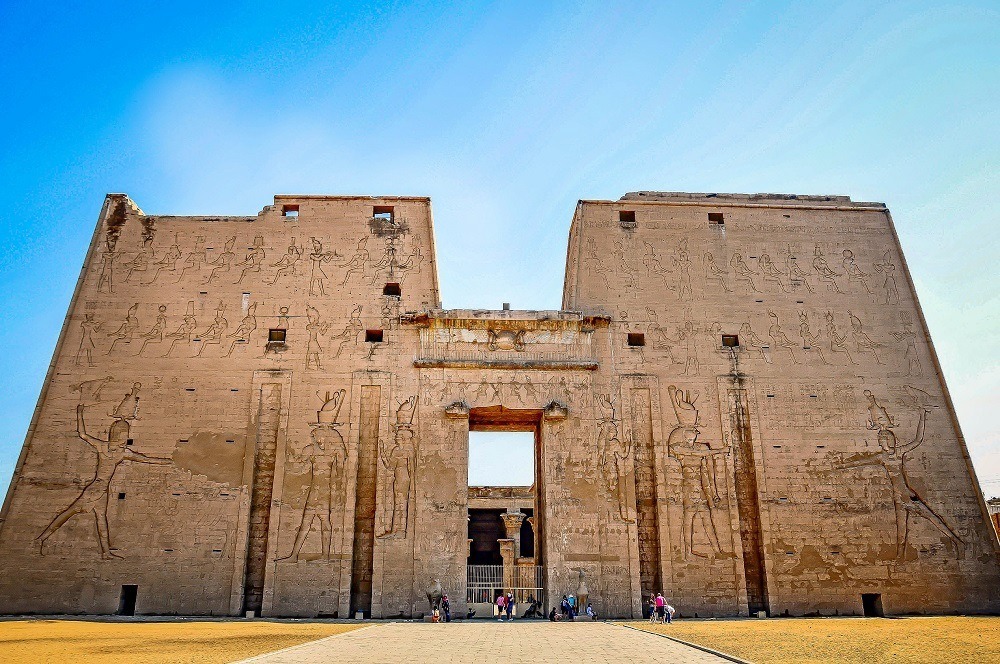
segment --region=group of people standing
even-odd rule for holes
[[[649,622],[654,623],[671,623],[676,608],[672,607],[660,592],[655,595],[651,594],[648,601],[649,615]]]
[[[574,595],[563,595],[558,611],[554,605],[551,609],[548,617],[550,621],[565,620],[573,620],[578,616],[580,607],[579,603]],[[593,620],[597,620],[597,615],[593,608],[592,604],[588,603],[585,609],[585,614]]]
[[[496,599],[496,605],[495,614],[500,622],[503,622],[505,615],[508,622],[512,621],[516,605],[513,593],[510,592],[498,595]]]

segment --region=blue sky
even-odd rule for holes
[[[845,194],[890,205],[984,490],[1000,495],[1000,423],[990,415],[1000,390],[1000,290],[996,286],[1000,135],[1000,7],[995,3],[676,2],[628,3],[322,3],[256,3],[223,8],[212,3],[36,3],[7,0],[0,5],[0,122],[0,304],[7,313],[0,337],[7,352],[0,356],[0,487],[10,478],[105,192],[127,192],[146,212],[255,214],[276,193],[408,194],[432,196],[444,306],[559,308],[568,227],[577,198],[613,198],[637,189]]]

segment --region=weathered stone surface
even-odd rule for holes
[[[886,612],[998,611],[998,544],[885,206],[837,197],[637,193],[616,201],[582,201],[573,217],[562,311],[441,310],[428,200],[402,197],[279,196],[256,217],[174,217],[143,214],[125,195],[108,196],[0,520],[0,612],[114,613],[121,608],[122,586],[137,586],[136,613],[411,616],[428,611],[427,591],[439,581],[456,615],[464,615],[470,505],[485,508],[501,496],[467,487],[469,429],[535,430],[538,449],[534,494],[503,499],[503,508],[532,509],[533,559],[518,559],[519,536],[512,521],[505,552],[517,565],[542,566],[547,608],[582,585],[601,616],[639,616],[648,593],[662,589],[688,615],[862,613],[862,594],[879,594]]]

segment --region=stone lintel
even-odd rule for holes
[[[599,367],[599,363],[595,360],[522,360],[508,359],[486,360],[472,360],[433,358],[418,358],[413,361],[413,366],[419,368],[474,369],[544,370],[575,370],[596,371]]]

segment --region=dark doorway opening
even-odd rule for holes
[[[880,593],[866,593],[862,595],[863,613],[865,617],[884,617],[883,607]]]
[[[117,614],[125,616],[134,616],[136,604],[138,587],[137,585],[122,585],[121,590],[119,606]]]
[[[467,565],[503,565],[499,540],[507,537],[501,514],[505,511],[501,509],[489,509],[469,508],[469,517],[468,538],[472,540]],[[521,523],[520,536],[520,557],[534,557],[534,532],[527,518]],[[533,508],[519,508],[529,518],[535,514]]]

